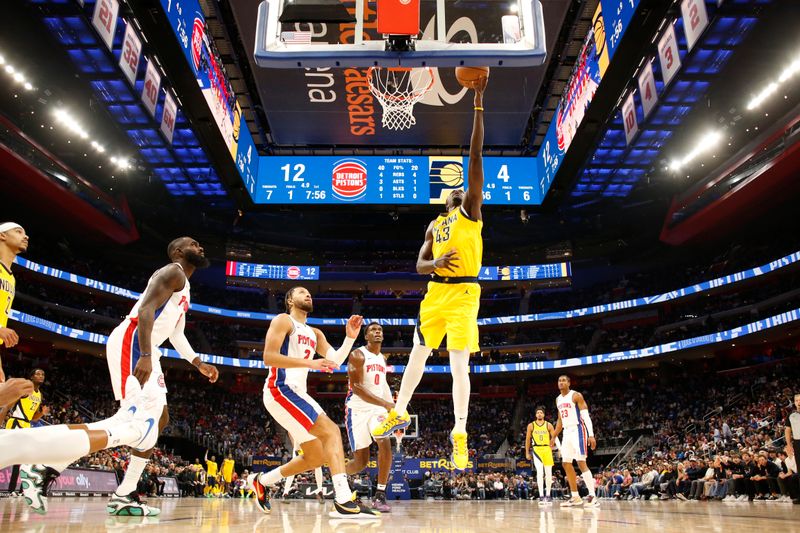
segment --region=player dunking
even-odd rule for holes
[[[386,379],[386,360],[381,351],[383,336],[382,326],[375,321],[367,325],[365,332],[366,346],[358,348],[351,353],[348,362],[349,391],[345,403],[345,425],[353,459],[347,466],[347,475],[359,474],[367,465],[370,457],[370,446],[373,440],[378,444],[378,467],[377,490],[372,502],[373,508],[381,512],[390,512],[391,508],[386,502],[385,492],[389,477],[392,458],[390,438],[375,438],[370,432],[382,422],[394,406],[391,392]]]
[[[218,372],[214,366],[202,362],[184,335],[185,317],[190,301],[189,279],[196,269],[209,266],[199,242],[189,237],[182,237],[171,241],[167,250],[171,263],[155,272],[148,281],[147,287],[126,318],[109,336],[106,349],[113,391],[122,408],[113,417],[86,425],[62,425],[30,430],[24,429],[0,435],[0,461],[3,465],[38,461],[30,477],[34,493],[25,496],[35,511],[46,512],[46,485],[50,479],[76,459],[101,449],[123,445],[131,446],[132,456],[123,480],[106,506],[110,514],[129,516],[156,516],[160,511],[139,501],[136,486],[151,455],[159,434],[169,421],[166,397],[167,390],[160,364],[160,346],[168,339],[182,358],[190,362],[212,383],[217,380]]]
[[[412,348],[395,407],[384,422],[372,432],[375,437],[390,436],[395,429],[407,427],[410,421],[407,406],[424,373],[426,361],[432,350],[438,348],[446,334],[453,384],[453,399],[455,424],[450,436],[453,445],[452,460],[457,469],[463,470],[468,464],[468,446],[466,426],[470,395],[469,354],[479,350],[478,315],[481,289],[477,277],[481,267],[483,246],[481,233],[483,225],[481,209],[484,178],[482,155],[484,133],[483,118],[483,94],[488,80],[484,76],[474,84],[474,117],[469,156],[467,191],[453,190],[446,200],[446,211],[429,224],[417,262],[417,273],[431,275],[426,294],[421,304]]]
[[[557,436],[563,429],[564,433],[561,444],[562,465],[567,475],[571,493],[571,498],[560,505],[563,507],[580,506],[584,504],[578,493],[576,475],[572,462],[577,461],[583,479],[589,492],[589,496],[585,506],[598,507],[599,503],[595,493],[595,483],[591,472],[586,463],[586,458],[588,453],[587,446],[593,450],[596,446],[592,423],[586,402],[582,394],[570,389],[570,378],[564,374],[558,377],[558,387],[561,394],[556,399],[559,418],[554,432]]]
[[[545,420],[545,408],[539,405],[535,412],[535,420],[527,425],[526,438],[526,458],[533,461],[536,472],[538,489],[540,498],[538,505],[542,506],[552,504],[552,471],[554,463],[552,450],[556,444],[555,430],[551,423]]]
[[[346,339],[338,350],[331,347],[322,331],[307,325],[307,316],[314,310],[311,294],[304,287],[294,287],[285,294],[286,313],[278,315],[270,324],[266,338],[263,359],[269,371],[263,394],[264,404],[271,416],[288,431],[294,443],[299,444],[303,452],[287,463],[266,473],[252,474],[248,477],[248,485],[254,490],[259,508],[267,514],[271,510],[269,487],[277,484],[281,479],[314,469],[327,463],[331,472],[334,489],[334,511],[329,515],[334,518],[377,518],[379,514],[357,502],[348,482],[345,470],[343,445],[339,428],[307,393],[307,376],[310,369],[329,372],[337,368],[347,357],[361,327],[362,316],[352,315],[346,324]],[[313,359],[318,352],[324,359]]]

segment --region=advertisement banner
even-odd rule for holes
[[[653,71],[652,61],[648,60],[643,67],[641,72],[638,77],[638,82],[639,92],[642,102],[644,117],[646,119],[658,101],[658,95],[655,83]]]
[[[681,63],[677,41],[674,26],[674,24],[669,24],[665,32],[658,42],[658,51],[660,64],[664,85],[668,85],[675,75],[680,69]]]
[[[113,41],[115,33],[118,16],[119,4],[117,0],[97,0],[93,13],[92,20],[92,24],[110,51],[113,49]]]
[[[456,470],[455,466],[449,458],[427,459],[429,458],[404,458],[402,464],[399,475],[405,477],[410,480],[418,479],[423,479],[425,472],[437,473],[440,472],[452,472]],[[371,459],[367,466],[367,470],[372,477],[377,476],[377,462]],[[476,471],[472,460],[470,460],[465,471],[469,472]],[[393,471],[393,479],[398,479],[398,472]]]
[[[119,65],[124,75],[132,85],[135,85],[137,75],[141,56],[141,42],[134,29],[132,23],[128,22],[126,28],[119,60]]]
[[[254,456],[253,458],[251,472],[265,472],[273,469],[283,464],[283,458],[278,456]]]
[[[681,4],[681,9],[683,20],[684,29],[687,41],[687,49],[691,51],[701,35],[707,27],[709,23],[707,11],[704,0],[683,0]]]
[[[76,469],[68,468],[62,472],[60,476],[55,480],[51,486],[51,494],[55,495],[66,494],[111,494],[117,489],[118,485],[116,474],[111,471],[102,471],[86,469]]]
[[[621,109],[626,139],[626,144],[629,146],[638,131],[638,124],[634,99],[634,93],[631,91],[625,101]]]
[[[515,461],[513,458],[503,457],[499,458],[489,457],[482,457],[478,460],[477,467],[478,472],[498,472],[513,471],[515,468]]]
[[[524,459],[517,459],[515,467],[516,474],[526,474],[531,475],[533,471],[532,470],[533,466],[530,460]]]
[[[163,496],[168,497],[176,497],[180,496],[180,492],[177,480],[175,477],[166,477],[158,476],[160,481],[164,482]]]

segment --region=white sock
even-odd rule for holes
[[[386,486],[387,485],[378,483],[377,486],[377,490],[380,491],[385,491]]]
[[[432,350],[429,348],[421,345],[415,344],[410,353],[408,363],[403,374],[401,385],[398,395],[395,410],[398,414],[402,415],[406,413],[408,404],[424,373],[426,362]]]
[[[324,481],[322,469],[323,468],[319,467],[314,470],[314,474],[318,493],[322,493],[323,489],[323,483]]]
[[[544,469],[542,465],[537,461],[536,466],[537,486],[540,498],[545,496],[544,487]]]
[[[116,494],[120,496],[125,496],[135,491],[142,474],[150,459],[147,459],[131,455],[130,461],[125,473],[122,481],[116,491]]]
[[[295,477],[294,475],[290,475],[285,479],[284,483],[283,496],[288,496],[288,495],[290,491]]]
[[[338,474],[334,474],[332,478],[335,494],[335,501],[340,504],[346,503],[352,499],[352,493],[345,473]]]
[[[110,448],[124,445],[131,446],[138,443],[143,438],[144,423],[128,422],[127,423],[119,424],[109,428],[105,428],[108,438],[106,448]]]
[[[545,466],[545,495],[549,497],[552,496],[552,482],[553,478],[552,473],[553,466]],[[541,488],[540,491],[541,493]]]
[[[450,350],[449,354],[453,386],[452,390],[455,422],[453,431],[459,433],[466,433],[466,425],[468,413],[471,388],[469,376],[469,352],[466,350]]]
[[[594,479],[590,470],[586,470],[581,472],[581,476],[583,479],[589,492],[589,496],[596,496],[595,489],[595,483]]]
[[[262,485],[269,486],[273,486],[277,484],[284,476],[280,473],[280,466],[268,472],[259,474],[258,480]]]
[[[88,454],[90,449],[89,435],[83,430],[70,430],[64,431],[64,425],[30,429],[16,429],[12,431],[0,431],[0,469],[17,464],[32,464],[69,463]]]

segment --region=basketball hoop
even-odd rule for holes
[[[421,100],[432,87],[434,82],[434,73],[430,67],[417,68],[387,67],[370,67],[368,71],[368,80],[371,93],[380,101],[383,109],[382,126],[391,130],[402,130],[411,128],[416,122],[413,112],[414,104]]]

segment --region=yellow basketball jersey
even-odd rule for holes
[[[216,477],[218,470],[218,464],[215,462],[208,460],[207,463],[207,475],[212,477]]]
[[[436,269],[434,273],[443,277],[477,277],[482,265],[482,255],[483,245],[481,233],[483,224],[481,220],[471,220],[465,213],[462,208],[458,207],[445,214],[438,216],[433,225],[433,257],[437,258],[452,250],[456,250],[458,258],[456,265],[452,270],[441,268]]]
[[[225,478],[231,478],[234,470],[234,460],[226,458],[222,464],[222,473]]]
[[[532,424],[532,434],[531,436],[534,446],[550,446],[550,434],[547,422],[540,426],[535,420]]]
[[[0,263],[0,327],[7,327],[8,319],[15,293],[15,279],[11,271],[2,263]],[[0,340],[0,344],[2,344],[2,340]]]
[[[42,402],[42,396],[41,391],[35,391],[28,396],[21,398],[13,407],[9,415],[9,419],[6,424],[6,429],[23,428],[30,428],[32,419],[38,410]]]

